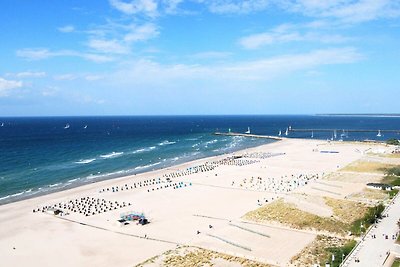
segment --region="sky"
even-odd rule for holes
[[[339,113],[399,113],[400,86],[400,0],[255,0],[251,1],[229,0],[102,0],[91,1],[71,0],[44,0],[38,1],[6,0],[0,3],[0,116],[129,115],[294,114]]]

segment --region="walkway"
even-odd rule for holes
[[[388,256],[388,251],[395,250],[398,245],[395,244],[395,239],[399,230],[397,223],[400,217],[400,198],[398,193],[390,206],[385,210],[384,215],[387,215],[381,221],[368,232],[364,238],[343,265],[347,267],[367,267],[369,266],[374,267],[383,266]]]

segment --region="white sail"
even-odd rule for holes
[[[248,130],[244,133],[249,134],[251,133],[250,128],[249,126],[248,129]]]
[[[281,136],[282,134],[281,130],[279,130],[278,136]]]
[[[381,137],[382,135],[381,136],[381,131],[379,129],[377,136],[377,137]]]
[[[70,125],[68,124],[66,124],[64,128],[65,129],[71,128],[70,127]]]
[[[289,132],[289,130],[290,129],[286,128],[285,135],[287,136]]]
[[[314,134],[312,130],[311,138],[314,138]]]

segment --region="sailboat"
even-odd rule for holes
[[[2,122],[1,125],[1,127],[4,127],[4,122]]]
[[[338,131],[334,130],[334,139],[338,138],[337,137],[337,132]]]
[[[314,138],[314,134],[312,130],[311,138]]]
[[[230,129],[229,127],[228,132],[231,133],[231,128]]]
[[[85,125],[84,128],[85,129],[89,126]]]
[[[70,125],[68,124],[66,124],[64,128],[65,129],[71,128],[70,127]]]
[[[378,132],[377,137],[381,137],[382,135],[380,130],[378,130]]]
[[[249,134],[251,133],[250,128],[249,126],[248,129],[248,130],[244,133]]]
[[[285,135],[287,136],[289,132],[289,130],[290,129],[286,128]]]
[[[282,131],[280,129],[278,135],[279,136],[281,136],[282,135]]]

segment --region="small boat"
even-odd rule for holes
[[[86,129],[88,126],[86,125],[82,128]]]
[[[244,133],[249,134],[251,133],[250,128],[249,126],[248,129],[248,130]]]
[[[4,127],[4,122],[2,122],[0,126],[3,127]]]
[[[380,130],[379,129],[377,136],[377,137],[381,137],[382,135]]]
[[[334,139],[338,138],[337,137],[337,132],[338,131],[334,130]]]
[[[287,136],[289,133],[289,128],[286,128],[285,135]]]
[[[278,135],[279,136],[281,136],[282,135],[282,131],[280,129]]]
[[[71,128],[70,127],[70,125],[68,124],[66,124],[64,128],[65,129]]]
[[[314,134],[312,130],[311,137],[312,138],[314,138]]]

